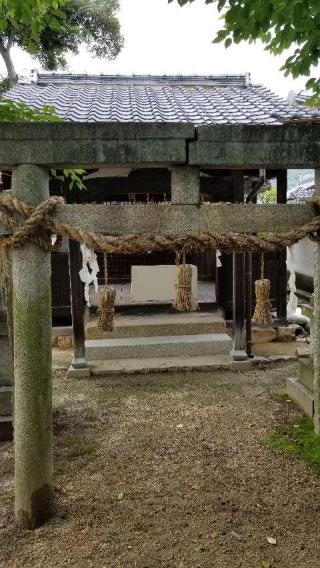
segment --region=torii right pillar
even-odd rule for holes
[[[316,242],[314,249],[314,293],[313,340],[314,376],[314,385],[313,383],[314,391],[314,430],[316,434],[320,435],[320,242]],[[315,170],[315,196],[320,198],[320,170],[319,168]]]

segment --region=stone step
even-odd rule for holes
[[[86,337],[88,340],[95,339],[107,339],[115,338],[160,336],[171,335],[191,335],[213,333],[225,333],[226,329],[225,321],[219,313],[195,312],[186,314],[159,314],[138,316],[134,315],[129,316],[117,314],[115,317],[115,328],[112,333],[104,331],[98,328],[97,320],[89,321],[86,326]]]
[[[232,348],[232,339],[226,334],[223,333],[219,334],[207,334],[168,336],[145,337],[106,339],[88,340],[85,342],[86,352],[86,357],[88,361],[139,358],[166,357],[182,357],[224,355],[228,355]]]
[[[117,359],[109,361],[89,361],[91,375],[108,377],[113,376],[124,376],[140,374],[172,373],[210,371],[222,369],[227,370],[232,368],[233,362],[229,355],[217,355],[213,356],[179,357],[172,357],[168,358],[162,357],[131,359]]]

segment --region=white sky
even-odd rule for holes
[[[225,50],[222,45],[211,44],[216,32],[221,26],[215,5],[205,5],[204,0],[197,0],[192,4],[181,8],[176,2],[168,5],[167,0],[121,0],[120,20],[126,45],[116,60],[112,62],[94,59],[83,48],[79,56],[68,58],[70,72],[137,74],[214,74],[251,73],[253,83],[263,84],[285,98],[291,89],[298,91],[304,87],[305,79],[293,80],[284,76],[280,69],[283,58],[275,57],[264,51],[261,45],[250,44],[241,44]],[[38,64],[28,56],[19,50],[14,50],[13,54],[18,72],[26,75],[32,68],[39,68]],[[0,67],[3,73],[2,61]]]

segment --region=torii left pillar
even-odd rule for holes
[[[32,243],[26,243],[22,248],[12,251],[13,310],[14,332],[14,432],[15,454],[15,513],[17,522],[25,528],[31,529],[43,524],[53,511],[53,466],[52,443],[52,389],[51,364],[51,254],[42,250]],[[34,206],[49,198],[49,171],[36,165],[18,165],[13,171],[12,184],[12,194]]]

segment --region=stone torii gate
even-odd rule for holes
[[[320,126],[295,124],[256,126],[243,125],[198,127],[184,124],[83,124],[68,123],[48,124],[24,124],[1,123],[0,168],[13,170],[12,194],[31,205],[36,206],[49,197],[49,170],[70,167],[94,168],[104,165],[126,164],[130,166],[167,167],[172,169],[172,204],[165,207],[165,214],[161,214],[161,205],[59,205],[54,213],[57,221],[88,230],[115,236],[131,233],[183,234],[190,231],[211,231],[248,233],[285,231],[304,224],[315,217],[315,209],[311,204],[299,205],[200,204],[199,184],[200,167],[244,169],[253,168],[320,168]],[[21,248],[12,250],[14,342],[15,509],[17,521],[26,528],[33,528],[42,523],[51,515],[53,507],[51,344],[50,253],[29,242]],[[315,430],[319,434],[320,326],[320,244],[316,244],[315,258],[314,364]],[[241,334],[235,334],[235,350],[243,349]],[[317,190],[320,195],[320,174],[317,170]]]

